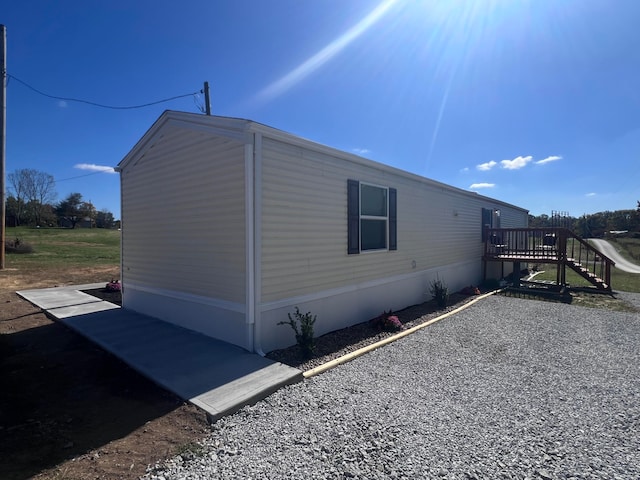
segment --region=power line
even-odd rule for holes
[[[198,93],[202,93],[202,90],[195,92],[176,96],[140,105],[126,106],[118,106],[106,105],[81,99],[56,96],[45,93],[39,90],[13,75],[7,73],[6,76],[9,79],[13,79],[38,94],[51,99],[73,102],[82,103],[102,108],[121,110],[136,109],[151,106],[181,98],[197,95]]]
[[[76,176],[62,179],[56,179],[55,181],[56,183],[65,181],[72,180],[85,177],[99,174],[103,173],[107,173],[109,172],[100,171],[96,171],[94,172],[93,172]]]

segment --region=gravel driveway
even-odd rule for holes
[[[640,479],[640,315],[492,295],[464,311],[397,342],[302,383],[282,389],[261,402],[217,422],[201,448],[195,448],[147,474],[152,479],[252,478],[257,479],[312,478],[325,479],[359,478],[363,479],[414,478],[487,479],[517,478]],[[640,294],[624,294],[624,298],[640,306]]]

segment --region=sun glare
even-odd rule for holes
[[[288,73],[259,92],[256,99],[264,102],[272,100],[292,88],[342,51],[351,43],[365,32],[381,19],[398,0],[386,0],[381,3],[365,17],[348,30],[312,56]]]

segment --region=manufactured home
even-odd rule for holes
[[[488,228],[527,228],[527,210],[313,142],[249,120],[170,111],[164,112],[116,168],[121,174],[123,307],[262,353],[296,343],[290,327],[277,324],[296,308],[317,315],[316,336],[361,322],[390,309],[396,310],[429,300],[429,283],[438,278],[453,291],[481,281],[483,274],[484,237]],[[500,277],[505,271],[490,263],[488,276]]]

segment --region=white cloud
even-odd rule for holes
[[[372,152],[368,149],[364,148],[354,148],[353,147],[352,152],[358,155],[366,155]]]
[[[469,172],[469,168],[467,167],[465,167],[461,169],[460,172],[464,173],[468,173]]]
[[[473,190],[478,189],[487,188],[491,188],[495,187],[495,184],[491,183],[475,183],[471,185],[470,185],[469,189]]]
[[[74,165],[74,168],[82,170],[97,172],[110,173],[116,173],[113,167],[93,164],[82,163]]]
[[[541,160],[534,162],[535,164],[540,165],[546,164],[548,163],[562,159],[562,156],[558,156],[552,155]]]
[[[492,160],[488,162],[480,164],[476,166],[477,170],[483,171],[487,171],[494,167],[498,163]]]
[[[64,108],[68,107],[68,103],[64,100],[59,100],[57,104],[59,108]]]
[[[510,170],[515,170],[523,168],[528,163],[532,160],[533,156],[527,156],[525,157],[519,156],[511,160],[502,160],[501,162],[502,168]]]
[[[591,197],[598,195],[594,192],[589,192],[591,193],[588,193],[584,196]]]

